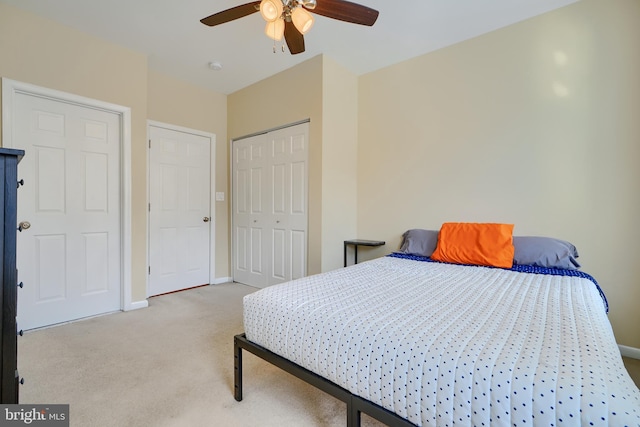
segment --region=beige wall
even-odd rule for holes
[[[227,123],[226,95],[204,89],[153,71],[148,72],[148,119],[165,123],[212,133],[216,135],[215,191],[225,193],[225,202],[215,202],[215,233],[216,237],[215,252],[215,277],[220,278],[230,277],[229,264],[228,204],[229,199],[227,178],[228,148],[226,129]]]
[[[215,133],[218,139],[216,173],[217,191],[227,191],[226,96],[197,88],[185,83],[149,71],[145,55],[120,47],[4,4],[0,4],[0,77],[3,77],[120,105],[131,107],[132,129],[132,298],[134,302],[146,299],[147,203],[147,118],[155,120]],[[226,203],[216,205],[217,224],[216,277],[229,277],[227,209]]]
[[[409,228],[439,228],[444,221],[507,222],[516,224],[514,234],[552,236],[573,241],[580,250],[583,269],[598,278],[611,304],[610,318],[619,343],[640,348],[640,264],[636,261],[640,229],[637,224],[640,213],[640,88],[640,24],[640,3],[636,0],[583,0],[573,5],[361,77],[359,95],[358,197],[358,236],[388,241],[376,254],[397,250],[402,233]]]
[[[124,106],[131,107],[132,141],[131,155],[132,167],[132,301],[138,301],[146,299],[146,145],[147,89],[147,61],[146,56],[106,42],[4,4],[0,4],[0,76],[23,82]]]
[[[355,75],[327,56],[323,57],[323,92],[322,96],[323,106],[322,175],[322,252],[321,272],[343,267],[343,240],[357,238],[357,145],[358,79]]]

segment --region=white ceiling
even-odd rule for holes
[[[316,15],[315,25],[305,37],[306,52],[295,56],[282,52],[279,43],[277,53],[273,54],[273,41],[264,35],[264,22],[258,13],[214,27],[204,26],[199,20],[214,13],[249,2],[245,0],[173,0],[0,0],[4,3],[18,7],[147,55],[150,68],[225,94],[231,93],[320,54],[325,54],[358,75],[373,71],[532,17],[572,3],[578,0],[351,0],[380,11],[379,19],[373,27],[351,24]],[[208,65],[212,60],[223,64],[222,71],[212,71]]]

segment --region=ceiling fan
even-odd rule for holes
[[[265,34],[275,41],[285,39],[291,54],[298,54],[305,51],[304,36],[313,25],[314,19],[310,12],[341,21],[363,25],[372,26],[377,20],[379,12],[370,8],[344,0],[262,0],[248,3],[219,12],[202,19],[202,23],[209,26],[215,26],[247,16],[259,11],[267,23],[265,29]]]

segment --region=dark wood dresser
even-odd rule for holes
[[[17,166],[25,152],[20,150],[0,148],[0,176],[3,180],[3,191],[0,197],[0,211],[3,226],[0,235],[0,256],[2,260],[0,267],[0,274],[2,278],[2,292],[0,292],[0,304],[2,308],[0,315],[0,323],[2,327],[2,332],[0,338],[0,404],[18,404],[18,396],[19,378],[17,368],[17,325],[16,321],[17,307],[17,291],[16,250],[17,218],[17,188],[21,185],[17,178]]]

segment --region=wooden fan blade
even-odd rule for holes
[[[372,26],[377,20],[379,13],[377,10],[344,0],[318,0],[315,9],[309,9],[310,12],[346,22],[369,26]]]
[[[304,36],[300,33],[292,22],[285,21],[285,27],[284,36],[289,50],[292,55],[298,54],[304,52],[305,50]]]
[[[244,17],[259,11],[260,0],[249,3],[232,8],[223,11],[209,16],[200,20],[202,23],[209,26],[213,26],[221,24]]]

